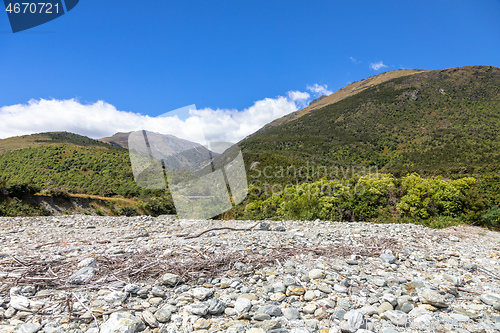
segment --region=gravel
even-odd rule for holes
[[[62,216],[27,218],[0,218],[0,332],[70,332],[74,333],[123,332],[295,332],[358,332],[497,332],[500,328],[500,235],[471,225],[435,230],[416,225],[401,224],[343,223],[320,221],[219,221],[177,220],[174,216],[148,217],[131,217]],[[227,228],[248,228],[255,225],[251,231],[233,231]],[[185,238],[210,229],[216,229],[194,238]]]

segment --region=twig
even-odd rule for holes
[[[500,276],[483,267],[479,267],[478,270],[490,276],[491,277],[496,278],[494,279],[500,280]]]
[[[81,304],[83,308],[87,310],[92,316],[97,326],[98,331],[100,331],[100,329],[98,321],[96,317],[93,313],[91,309],[90,309],[78,298],[74,292],[72,292],[73,297]]]
[[[17,258],[15,257],[17,256],[12,256],[12,259],[23,266],[27,267],[29,265],[19,259]]]
[[[259,221],[254,225],[248,228],[238,228],[226,227],[214,228],[206,230],[200,233],[193,236],[184,236],[185,239],[190,239],[197,238],[201,236],[206,233],[213,231],[221,230],[240,231],[248,231],[254,228],[262,222]]]
[[[373,261],[369,260],[370,263],[374,266],[382,270],[383,270],[383,268],[375,264]]]
[[[460,291],[474,294],[479,295],[481,295],[481,293],[469,290],[463,288],[457,287],[456,289]]]

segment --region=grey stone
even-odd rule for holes
[[[42,327],[40,324],[34,323],[25,323],[16,327],[15,330],[16,333],[35,333],[40,331]]]
[[[77,266],[78,268],[91,267],[95,267],[97,264],[96,260],[97,259],[89,257],[91,258],[87,258],[79,262]]]
[[[404,326],[407,324],[408,320],[408,315],[405,313],[401,311],[397,310],[389,310],[384,312],[381,316],[384,319],[390,320],[394,325],[400,326]]]
[[[484,303],[488,305],[492,305],[498,302],[500,302],[500,295],[492,294],[484,294],[480,296],[480,300]]]
[[[385,262],[391,264],[395,263],[397,259],[396,257],[391,254],[384,253],[380,255],[380,259]]]
[[[404,302],[406,303],[403,303],[401,307],[400,307],[397,309],[403,312],[408,313],[413,310],[414,306],[410,303],[408,302]]]
[[[307,301],[311,301],[315,299],[316,298],[316,294],[312,290],[308,290],[304,295],[304,300]]]
[[[125,286],[124,289],[125,292],[133,294],[137,294],[137,293],[141,288],[137,285],[133,284],[129,284]]]
[[[432,316],[429,314],[425,314],[415,318],[413,321],[414,324],[420,327],[430,327],[432,324]]]
[[[172,314],[171,312],[166,309],[163,308],[158,310],[154,313],[155,318],[161,323],[165,323],[170,321]]]
[[[201,301],[202,301],[209,297],[213,295],[213,289],[206,288],[202,287],[198,288],[195,288],[191,290],[192,293],[195,298]]]
[[[217,315],[223,313],[226,307],[224,302],[217,298],[213,298],[208,301],[208,313],[212,315]]]
[[[192,314],[200,316],[204,316],[207,315],[208,311],[208,307],[206,304],[202,303],[197,303],[199,304],[192,304],[187,307],[188,312],[189,312]]]
[[[421,302],[425,304],[429,304],[441,308],[446,307],[449,305],[445,297],[445,295],[443,295],[437,291],[428,289],[426,289],[421,291],[420,298]]]
[[[282,315],[282,311],[280,307],[275,305],[264,305],[259,308],[258,313],[261,313],[268,314],[275,317],[277,316],[281,316]]]
[[[178,285],[180,283],[181,279],[178,275],[170,273],[165,273],[161,278],[161,283],[166,286],[170,287],[174,287]]]
[[[284,293],[286,289],[286,287],[283,283],[279,282],[281,283],[276,283],[271,287],[273,288],[272,290],[276,293]]]
[[[325,275],[324,271],[321,269],[314,269],[308,272],[310,273],[308,274],[310,279],[323,279]]]
[[[245,272],[252,271],[252,268],[249,266],[245,264],[240,262],[236,262],[234,266],[236,270]]]
[[[237,299],[234,305],[234,310],[239,314],[245,313],[249,311],[252,305],[251,301],[249,299],[240,297],[240,298]]]
[[[451,312],[450,317],[460,322],[465,322],[470,321],[470,318],[468,316],[456,313],[452,313]]]
[[[17,311],[15,308],[11,307],[9,307],[4,313],[4,317],[8,319],[12,318],[16,313]]]
[[[378,307],[377,311],[380,315],[381,314],[387,311],[392,310],[393,310],[393,306],[388,302],[384,302]]]
[[[361,307],[359,311],[364,315],[368,316],[372,316],[374,314],[378,312],[376,308],[374,306],[369,305],[367,306]]]
[[[266,332],[266,333],[271,330],[276,329],[281,327],[281,325],[278,321],[274,320],[266,320],[264,321],[257,326],[267,331]]]
[[[397,306],[398,302],[396,297],[394,295],[390,294],[384,294],[381,298],[381,302],[385,302],[383,301],[390,303],[393,307]]]
[[[498,311],[500,311],[500,302],[496,302],[493,304],[493,308]]]
[[[346,319],[346,324],[343,331],[349,332],[350,333],[354,333],[363,326],[364,322],[364,318],[363,313],[357,310],[351,310],[344,315],[344,319]]]
[[[155,316],[148,310],[144,310],[142,313],[142,317],[145,323],[149,326],[153,328],[157,328],[159,326],[159,322]]]
[[[343,309],[348,310],[351,308],[351,304],[348,299],[342,298],[337,298],[337,305],[338,307]]]
[[[462,267],[464,267],[462,268],[468,271],[473,272],[477,270],[477,265],[475,263],[467,262],[469,263],[464,263]]]
[[[387,327],[389,328],[384,328],[379,332],[382,333],[399,333],[398,330],[397,330],[393,328]]]
[[[346,260],[346,263],[350,265],[359,265],[358,261],[357,261],[353,259],[350,259]]]
[[[254,320],[261,321],[270,320],[271,318],[271,316],[269,314],[265,313],[256,313],[253,318]]]
[[[101,326],[100,333],[133,333],[143,331],[145,327],[144,323],[137,317],[127,312],[115,312],[110,315],[109,319]]]
[[[124,292],[116,291],[114,291],[104,296],[104,300],[107,302],[111,303],[118,302],[122,302],[127,298],[128,294]]]
[[[262,230],[267,231],[271,230],[271,228],[270,224],[265,222],[261,222],[259,225],[259,229]]]
[[[334,286],[334,290],[339,293],[348,293],[348,289],[346,287],[339,284],[335,284]]]
[[[95,268],[93,267],[84,267],[74,273],[68,278],[68,282],[72,284],[85,284],[90,282],[93,277],[95,273]]]
[[[285,276],[283,279],[283,285],[286,287],[293,285],[297,284],[296,283],[296,282],[295,278],[294,278],[290,276]]]
[[[300,314],[298,310],[298,309],[291,307],[287,308],[286,308],[283,313],[284,317],[288,319],[289,320],[296,320],[300,318]]]
[[[383,287],[386,286],[386,281],[384,279],[380,279],[376,278],[377,279],[373,279],[372,281],[375,285],[379,287]]]

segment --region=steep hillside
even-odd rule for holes
[[[299,118],[274,127],[264,129],[241,143],[242,148],[248,165],[263,167],[317,165],[349,167],[362,166],[377,166],[380,170],[400,174],[415,171],[425,174],[448,174],[498,168],[500,164],[500,68],[485,66],[466,67],[422,72],[390,80],[364,89],[360,92],[306,114]]]
[[[392,79],[424,72],[427,70],[415,69],[403,69],[405,70],[390,71],[379,74],[357,82],[352,83],[328,96],[323,96],[311,102],[311,104],[307,107],[287,115],[281,118],[277,119],[262,128],[266,129],[281,125],[299,118],[311,112],[335,103],[343,99],[354,95],[374,86],[390,80]]]

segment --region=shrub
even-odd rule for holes
[[[486,224],[487,227],[494,229],[499,229],[500,225],[500,207],[498,206],[493,206],[485,213],[487,214],[482,215],[482,219]]]
[[[175,210],[173,202],[170,197],[154,197],[145,202],[139,202],[140,207],[147,211],[150,215],[155,216],[163,215],[168,214],[175,214]]]
[[[456,217],[464,213],[464,203],[466,193],[476,181],[473,177],[466,177],[454,180],[445,181],[440,177],[425,179],[421,178],[418,174],[413,173],[402,178],[402,189],[405,194],[396,205],[399,212],[409,216],[427,219],[430,217],[439,215]]]
[[[130,217],[131,216],[135,216],[139,215],[139,213],[137,209],[133,207],[124,207],[120,209],[119,208],[118,215],[122,216],[126,216]]]

